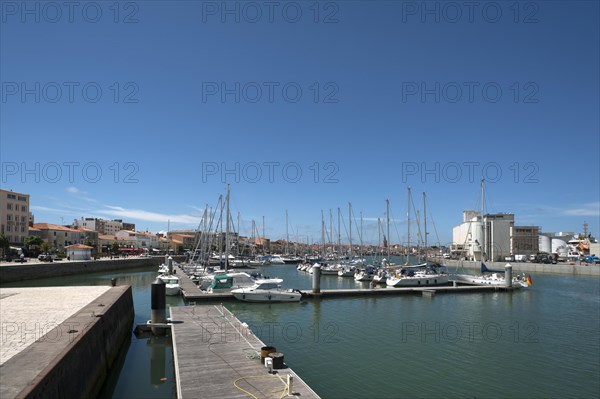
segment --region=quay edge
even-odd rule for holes
[[[502,269],[508,263],[512,264],[513,270],[513,274],[517,273],[548,274],[562,274],[600,277],[600,266],[596,265],[586,265],[566,264],[562,263],[556,264],[545,264],[524,262],[485,262],[487,267],[491,269]],[[450,273],[454,272],[455,268],[475,269],[480,271],[481,261],[463,261],[449,260],[446,264]]]
[[[18,398],[40,398],[63,397],[67,398],[86,397],[97,397],[108,375],[108,371],[118,358],[119,353],[126,341],[130,337],[134,316],[133,300],[131,285],[112,287],[92,301],[23,350],[6,361],[0,368],[0,395],[3,399]]]
[[[36,279],[57,277],[98,272],[117,272],[125,269],[142,268],[159,265],[164,261],[164,257],[154,257],[152,258],[140,258],[110,259],[79,261],[66,261],[47,263],[39,263],[35,262],[27,263],[3,264],[0,268],[0,284]]]

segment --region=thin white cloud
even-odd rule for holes
[[[66,189],[66,191],[74,196],[78,199],[86,201],[92,203],[97,203],[98,201],[94,199],[89,197],[88,192],[84,191],[81,190],[75,187],[71,186]]]
[[[106,209],[96,210],[95,213],[112,217],[120,218],[121,219],[145,221],[152,222],[165,222],[169,221],[174,223],[189,224],[197,224],[200,222],[201,216],[189,214],[165,214],[143,210],[137,209],[128,209],[117,206],[110,206],[106,205]]]
[[[406,222],[406,219],[404,219],[390,218],[390,222],[393,223],[401,223]],[[378,218],[374,217],[363,217],[363,221],[375,222],[379,221],[378,220]],[[386,222],[387,220],[385,216],[381,216],[379,219],[382,222]],[[355,219],[357,220],[357,221],[361,219],[359,218]]]
[[[36,211],[53,213],[60,214],[64,214],[71,213],[71,211],[63,209],[60,209],[42,206],[33,206],[33,204],[30,208],[31,210]]]
[[[600,201],[592,202],[584,204],[578,207],[567,209],[563,211],[563,215],[574,216],[592,216],[596,217],[600,216]]]

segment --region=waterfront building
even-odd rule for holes
[[[539,241],[538,237],[540,228],[537,226],[510,226],[510,253],[513,255],[536,255],[539,251]]]
[[[115,233],[115,235],[118,239],[128,240],[133,242],[133,247],[139,249],[145,249],[159,248],[160,246],[159,238],[157,235],[147,232],[138,232],[130,230],[121,230]]]
[[[47,223],[35,223],[32,230],[51,246],[55,250],[59,250],[70,245],[81,244],[88,244],[93,247],[98,248],[98,232],[85,228],[75,228],[59,225]]]
[[[117,243],[119,248],[136,248],[136,239],[123,238],[119,238],[114,235],[104,235],[100,234],[98,237],[98,248],[99,252],[107,254],[112,252],[113,243]]]
[[[22,247],[25,239],[29,234],[30,198],[29,194],[20,193],[6,190],[0,189],[0,233],[6,236],[10,244],[18,247]]]
[[[176,233],[172,232],[168,232],[168,239],[170,248],[173,252],[178,253],[182,252],[186,250],[193,250],[195,246],[195,232],[190,233],[184,232],[180,232]]]
[[[73,226],[81,227],[90,229],[96,231],[100,234],[105,235],[114,235],[118,232],[122,230],[135,231],[135,224],[123,222],[121,219],[108,220],[100,218],[82,218],[80,219],[74,219]]]
[[[81,244],[70,245],[65,247],[66,252],[69,260],[89,260],[92,258],[91,253],[93,247]]]
[[[482,259],[482,250],[484,260],[500,261],[511,254],[511,229],[514,225],[514,214],[507,213],[485,214],[482,221],[481,215],[475,211],[469,210],[463,212],[463,221],[460,225],[453,227],[453,239],[452,250],[455,255],[473,260],[478,260]]]

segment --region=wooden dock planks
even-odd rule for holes
[[[256,356],[260,354],[260,348],[265,345],[233,315],[221,305],[203,305],[199,306],[172,307],[171,311],[173,346],[178,398],[250,398],[252,394],[258,398],[281,398],[287,386],[287,374],[294,376],[293,395],[304,398],[318,398],[317,394],[309,387],[289,368],[275,370],[277,374],[269,374]]]

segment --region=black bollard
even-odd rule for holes
[[[164,282],[159,277],[152,283],[151,290],[151,323],[156,324],[166,324],[166,286]],[[153,326],[152,330],[153,334],[158,335],[165,335],[165,328],[154,328]]]
[[[111,281],[111,286],[115,287],[116,286],[116,282],[117,282],[116,278],[112,278]]]

